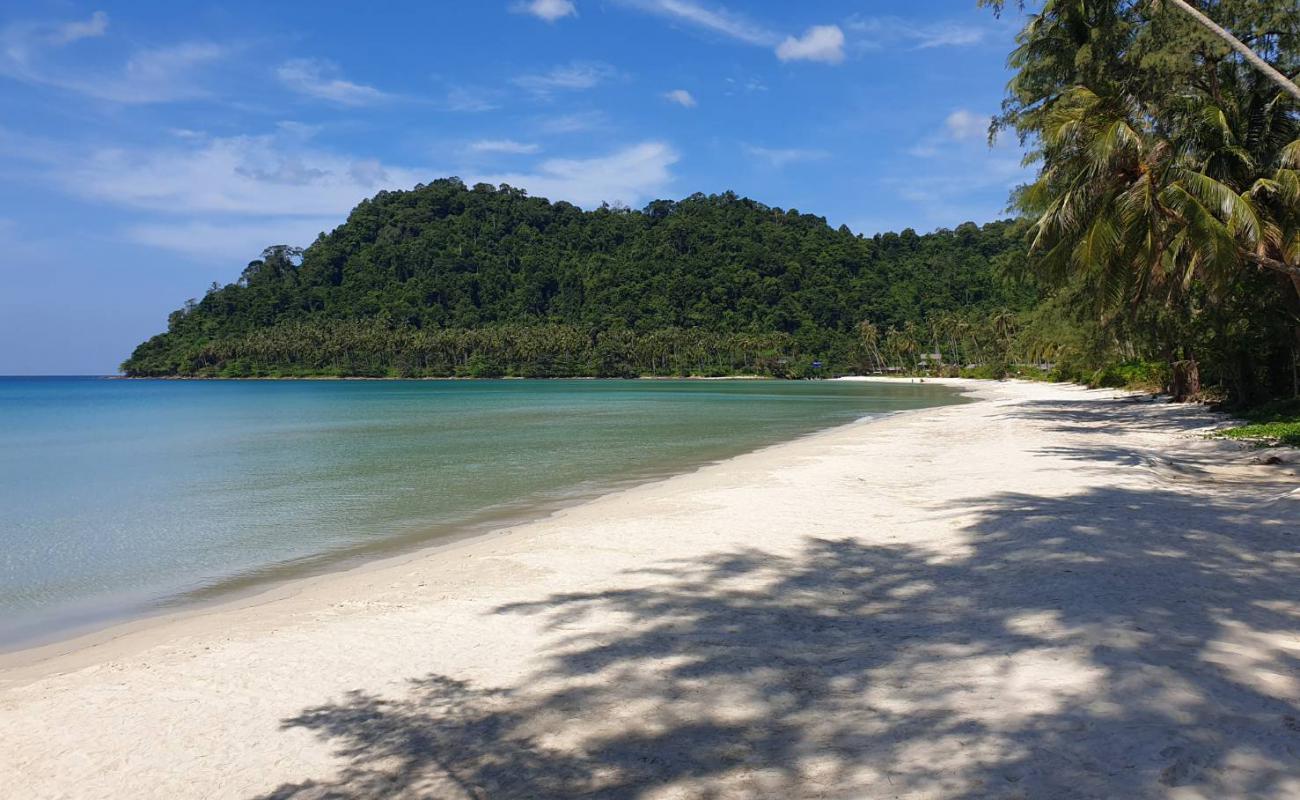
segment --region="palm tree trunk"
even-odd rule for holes
[[[1190,347],[1183,346],[1182,360],[1175,361],[1172,365],[1172,378],[1171,393],[1173,402],[1183,402],[1198,399],[1201,392],[1201,383],[1199,371],[1199,365]]]
[[[1194,20],[1221,39],[1240,54],[1252,65],[1297,100],[1300,101],[1300,87],[1271,65],[1251,49],[1197,9],[1184,0],[1166,0],[1191,16]]]

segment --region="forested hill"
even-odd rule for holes
[[[1025,257],[1021,232],[1011,221],[918,235],[910,230],[867,238],[831,227],[821,217],[769,207],[730,193],[651,203],[641,211],[613,208],[585,211],[571,204],[530,197],[520,190],[444,179],[406,191],[383,192],[357,206],[344,224],[302,251],[271,247],[232,284],[218,285],[170,316],[168,330],[139,346],[122,367],[131,376],[371,375],[375,376],[500,375],[526,376],[755,373],[796,376],[824,372],[863,369],[886,331],[923,331],[926,318],[939,313],[986,317],[1004,309],[1023,309],[1031,299],[997,277]]]

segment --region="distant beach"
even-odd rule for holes
[[[1290,451],[1277,463],[1240,445],[1202,437],[1222,420],[1201,409],[1064,385],[940,381],[968,392],[977,402],[852,423],[602,497],[477,540],[363,569],[301,581],[247,602],[120,631],[113,639],[57,655],[32,653],[0,672],[0,783],[14,797],[283,798],[599,796],[603,797],[1285,797],[1300,793],[1297,726],[1300,590],[1300,495]]]

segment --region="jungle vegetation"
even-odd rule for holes
[[[949,358],[987,359],[1004,344],[1017,318],[1037,300],[1032,286],[1008,276],[1022,271],[1024,226],[1004,221],[919,235],[911,230],[865,238],[813,216],[726,194],[655,201],[640,210],[606,207],[591,211],[534,197],[510,186],[466,185],[451,177],[404,191],[383,192],[357,206],[346,222],[305,249],[270,247],[232,283],[217,286],[171,315],[167,331],[140,345],[122,367],[131,376],[602,376],[747,374],[795,377],[918,366],[921,354],[948,347]]]

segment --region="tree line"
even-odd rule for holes
[[[343,224],[304,250],[276,245],[248,264],[236,281],[212,288],[171,315],[167,331],[140,345],[122,367],[131,376],[510,376],[753,375],[804,377],[885,368],[916,368],[920,348],[875,349],[862,335],[864,323],[902,338],[933,315],[984,312],[989,316],[1018,314],[1035,303],[1034,290],[1012,276],[1024,255],[1023,226],[1004,221],[920,235],[911,230],[863,238],[813,215],[773,208],[730,193],[651,203],[641,210],[603,208],[588,212],[504,186],[466,186],[454,177],[364,200]]]

